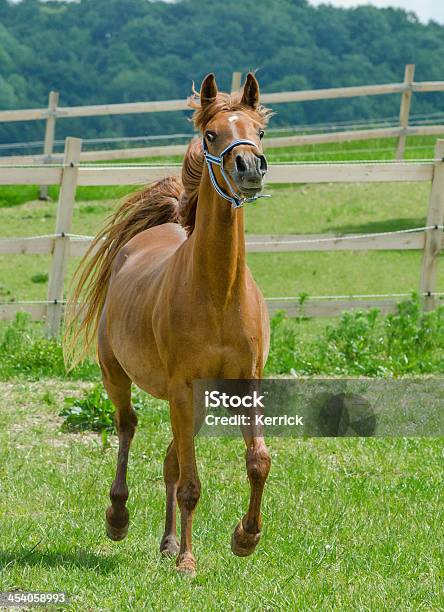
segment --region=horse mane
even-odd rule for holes
[[[260,104],[255,110],[242,102],[242,92],[237,92],[230,94],[219,92],[212,102],[202,107],[200,100],[200,95],[195,89],[193,83],[192,94],[188,99],[188,106],[195,110],[192,119],[195,128],[203,133],[206,126],[218,113],[242,111],[261,126],[265,128],[273,112]],[[179,221],[186,231],[188,236],[194,231],[198,194],[204,163],[204,159],[201,144],[201,137],[196,137],[191,141],[186,152],[182,168],[182,182],[184,189],[179,205]]]
[[[182,168],[182,180],[183,190],[179,200],[178,213],[178,217],[179,223],[183,226],[189,237],[194,230],[199,188],[203,170],[204,160],[201,142],[201,138],[197,137],[190,142],[185,155]]]

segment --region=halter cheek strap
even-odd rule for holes
[[[263,194],[259,194],[249,197],[243,197],[234,191],[226,173],[224,167],[224,156],[239,145],[247,144],[257,148],[257,144],[249,140],[235,140],[222,151],[219,156],[212,155],[208,150],[207,144],[204,137],[202,140],[202,145],[204,156],[208,169],[211,182],[218,195],[231,203],[233,208],[237,208],[242,207],[244,203],[254,201],[262,197],[272,197],[269,195]],[[213,168],[213,164],[219,166],[223,178],[231,194],[232,195],[225,193],[219,185],[216,179]]]

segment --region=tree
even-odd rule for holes
[[[82,0],[78,2],[44,2],[25,0],[15,4],[0,0],[0,108],[46,106],[49,89],[59,90],[62,106],[153,99],[182,98],[189,94],[192,80],[198,84],[207,71],[216,71],[219,85],[228,89],[233,70],[256,70],[263,91],[316,88],[384,82],[400,82],[405,63],[417,63],[417,77],[422,80],[443,80],[443,70],[437,60],[444,53],[444,27],[434,23],[423,25],[411,14],[399,9],[379,9],[367,7],[346,10],[324,5],[315,8],[305,0],[223,0],[179,0],[173,3],[145,0]],[[399,96],[378,97],[330,104],[319,102],[279,106],[273,125],[345,120],[398,114]],[[153,115],[116,116],[110,121],[100,117],[74,122],[58,122],[58,138],[74,131],[83,137],[122,134],[157,134],[184,129],[183,115],[176,113]],[[36,124],[0,124],[0,140],[4,142],[41,136],[41,126]],[[442,94],[415,97],[415,112],[441,111]]]

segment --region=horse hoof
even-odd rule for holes
[[[188,554],[179,555],[176,563],[176,569],[181,575],[186,576],[191,578],[196,576],[196,562],[193,556]]]
[[[241,557],[248,556],[253,553],[259,541],[261,536],[260,532],[255,534],[251,534],[245,531],[241,520],[236,527],[233,533],[231,541],[231,549],[234,554]]]
[[[126,536],[128,532],[129,516],[128,512],[125,508],[125,513],[122,521],[119,521],[120,525],[113,525],[110,520],[113,515],[114,510],[111,506],[106,513],[106,533],[109,538],[114,541],[119,541],[123,540]]]
[[[168,557],[172,556],[176,556],[179,552],[179,543],[176,537],[172,535],[169,535],[161,539],[160,550],[161,555]]]
[[[107,520],[106,523],[106,534],[111,540],[115,541],[119,541],[123,540],[126,536],[128,532],[128,525],[122,528],[116,528],[111,525]]]

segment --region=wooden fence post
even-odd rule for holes
[[[50,163],[54,145],[56,117],[55,113],[58,105],[59,97],[59,93],[54,91],[49,92],[48,109],[48,115],[46,123],[43,154],[44,156],[44,163]],[[48,185],[41,185],[39,197],[42,201],[48,199]]]
[[[59,332],[62,317],[64,281],[69,254],[70,238],[65,235],[70,233],[77,184],[78,172],[82,140],[75,138],[67,138],[65,142],[64,165],[61,182],[55,230],[57,237],[55,238],[48,292],[48,302],[46,325],[46,334],[50,337],[56,337]]]
[[[410,113],[412,94],[412,89],[415,71],[415,64],[407,64],[405,67],[404,84],[406,88],[402,95],[399,118],[400,127],[402,131],[399,137],[397,146],[396,159],[401,161],[404,157],[404,154]]]
[[[241,86],[241,84],[242,72],[233,72],[232,74],[231,89],[231,93],[233,93],[239,90]]]
[[[421,293],[425,294],[423,300],[424,310],[432,310],[436,304],[436,299],[433,293],[436,288],[437,268],[442,244],[443,234],[443,229],[438,226],[444,225],[444,140],[438,140],[435,149],[435,161],[429,205],[426,226],[436,226],[436,229],[430,229],[426,231],[422,263],[420,286]]]

